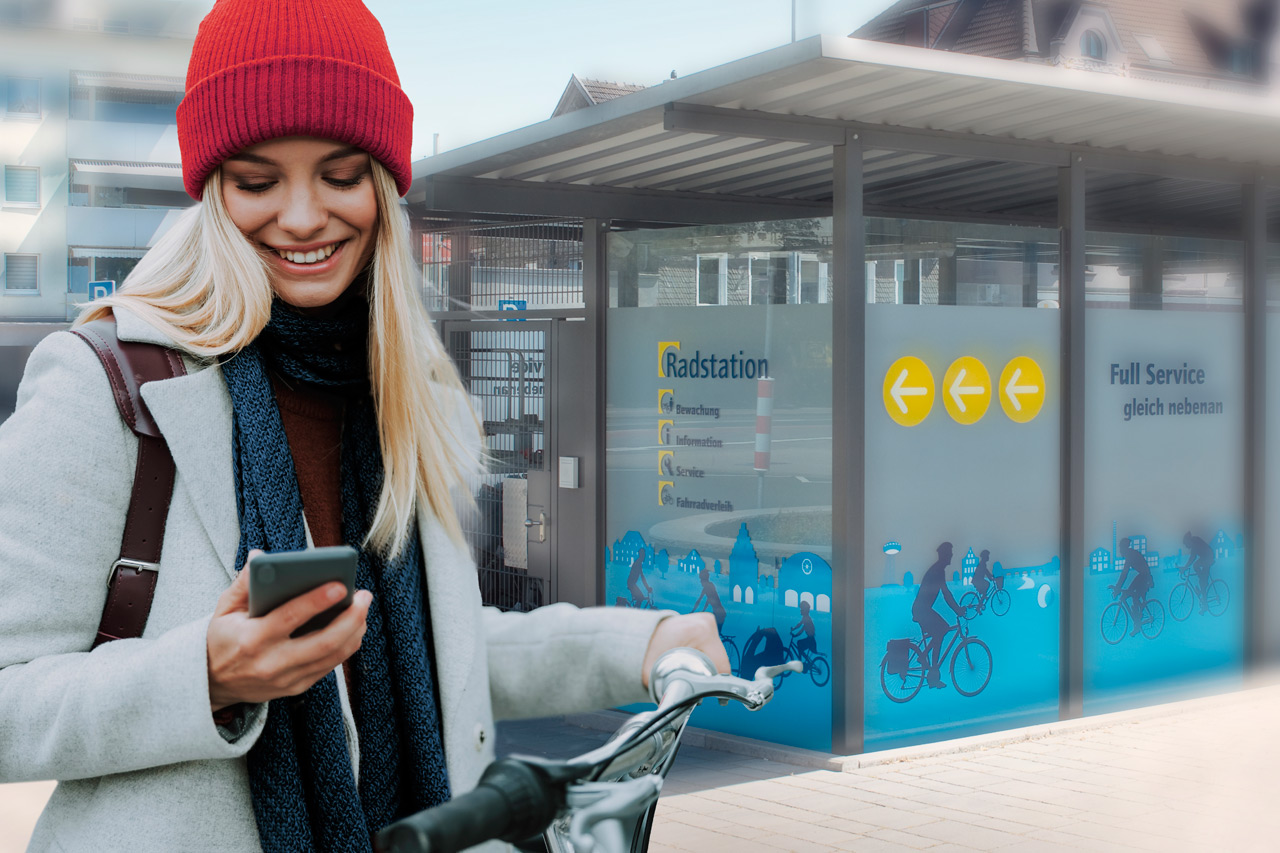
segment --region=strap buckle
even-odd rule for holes
[[[122,557],[114,562],[111,566],[108,574],[107,583],[109,588],[114,578],[117,569],[123,567],[132,568],[139,573],[143,571],[158,572],[161,566],[157,563],[149,562]]]

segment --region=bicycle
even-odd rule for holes
[[[1170,615],[1177,621],[1184,621],[1190,616],[1195,601],[1199,600],[1203,608],[1214,616],[1220,616],[1226,611],[1230,597],[1229,588],[1225,581],[1216,578],[1210,581],[1206,590],[1202,595],[1197,584],[1191,581],[1189,567],[1181,567],[1180,572],[1181,582],[1170,591],[1169,606]]]
[[[754,681],[717,673],[709,658],[693,649],[675,649],[664,654],[654,666],[649,689],[658,707],[629,718],[604,745],[574,758],[562,761],[528,756],[511,756],[488,766],[475,789],[446,803],[391,824],[376,834],[374,848],[379,853],[453,853],[493,839],[514,843],[542,834],[549,853],[645,853],[660,791],[692,711],[703,699],[734,700],[756,711],[774,697],[773,678],[782,671],[800,671],[799,661],[757,669]]]
[[[828,659],[824,654],[807,651],[801,652],[797,647],[796,637],[794,635],[785,654],[786,659],[800,662],[804,667],[802,672],[809,675],[815,687],[823,687],[829,682],[831,675],[831,667]],[[785,671],[775,678],[774,686],[776,691],[781,686],[782,682],[790,673]]]
[[[990,582],[985,595],[981,594],[976,590],[970,590],[962,596],[959,603],[964,611],[964,619],[970,620],[983,613],[988,605],[996,616],[1006,615],[1010,610],[1012,601],[1011,595],[1003,586],[1003,577],[999,577]]]
[[[968,635],[968,621],[960,618],[956,625],[949,627],[944,639],[950,637],[939,658],[939,670],[950,655],[950,682],[960,694],[967,697],[976,696],[989,684],[993,668],[993,658],[989,648],[982,640]],[[926,681],[929,670],[926,651],[912,639],[890,640],[880,666],[880,678],[883,691],[890,700],[899,703],[908,702],[918,694]],[[905,653],[900,661],[892,658],[904,649],[894,645],[905,642]]]
[[[1102,613],[1100,628],[1104,640],[1109,644],[1114,645],[1119,643],[1129,631],[1130,621],[1136,618],[1130,611],[1136,604],[1130,605],[1126,604],[1126,597],[1109,604]],[[1154,639],[1162,632],[1164,621],[1164,609],[1160,602],[1151,598],[1146,598],[1141,608],[1141,619],[1139,625],[1142,634],[1148,639]],[[1120,592],[1115,584],[1108,587],[1114,592]]]
[[[652,609],[655,607],[653,590],[649,588],[645,596],[638,599],[634,598],[629,595],[616,597],[616,606],[621,606],[642,609]]]

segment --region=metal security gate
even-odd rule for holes
[[[442,336],[478,409],[484,429],[489,460],[488,472],[476,490],[478,514],[467,532],[474,548],[484,603],[509,610],[528,610],[549,602],[554,592],[547,538],[550,480],[547,470],[547,353],[551,321],[514,322],[446,320],[440,324]]]
[[[556,568],[556,537],[560,526],[556,514],[553,471],[557,421],[554,402],[556,341],[569,319],[583,315],[581,222],[574,221],[523,220],[496,222],[430,222],[422,233],[423,297],[475,403],[483,423],[489,460],[488,472],[474,490],[478,512],[463,525],[475,553],[484,604],[507,610],[527,610],[558,600],[559,578]]]

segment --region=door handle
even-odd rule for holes
[[[523,525],[527,528],[536,526],[539,527],[538,542],[543,544],[546,541],[545,530],[546,519],[545,512],[540,512],[537,523],[531,519],[526,518]]]

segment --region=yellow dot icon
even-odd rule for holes
[[[955,360],[948,369],[944,377],[942,389],[944,404],[951,417],[958,423],[965,425],[975,424],[986,414],[991,401],[991,385],[990,376],[984,364],[976,358],[965,356]]]
[[[883,386],[883,399],[887,413],[898,424],[907,427],[918,425],[928,416],[934,403],[935,389],[933,378],[928,366],[917,357],[905,356],[895,361],[886,374]]]
[[[1019,356],[1011,360],[1003,369],[999,383],[999,393],[1001,406],[1008,417],[1018,423],[1026,423],[1034,419],[1040,412],[1045,400],[1046,392],[1045,376],[1039,364],[1029,357]]]

